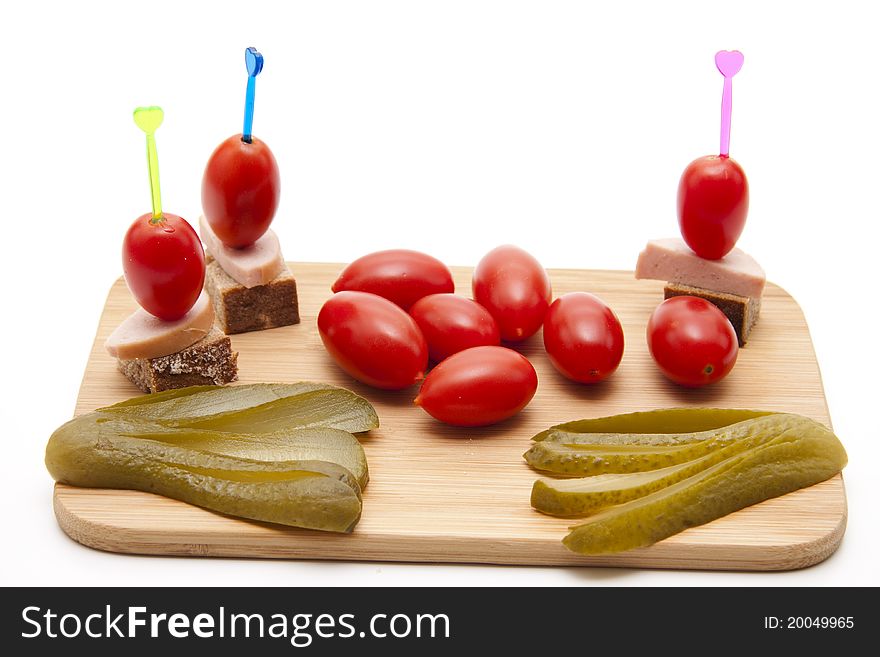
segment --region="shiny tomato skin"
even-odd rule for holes
[[[419,326],[428,344],[429,356],[433,362],[438,363],[457,352],[473,347],[500,344],[500,333],[496,322],[489,312],[474,301],[465,297],[447,293],[429,295],[418,300],[410,309],[410,314]]]
[[[454,292],[454,284],[451,273],[447,266],[437,259],[421,252],[403,249],[393,249],[368,254],[350,263],[341,273],[332,286],[332,292],[352,290],[372,293],[383,297],[395,303],[405,310],[409,309],[415,302],[427,295]]]
[[[744,171],[736,161],[726,156],[712,155],[696,159],[688,165],[681,177],[678,190],[678,208],[679,226],[684,240],[698,256],[708,259],[720,259],[733,249],[743,230],[746,220],[749,203],[748,183]]]
[[[541,326],[552,298],[552,289],[548,273],[533,256],[516,246],[504,245],[492,250],[478,263],[473,276],[473,299],[488,310],[498,323],[502,340],[512,342],[522,341],[533,335]]]
[[[217,147],[210,157],[203,176],[201,193],[204,216],[220,240],[229,247],[242,248],[252,244],[267,231],[276,213],[280,196],[280,175],[273,153],[265,142],[253,137],[251,143],[243,142],[239,133],[228,138]]]
[[[366,384],[380,389],[397,390],[413,385],[423,377],[428,365],[427,344],[420,330],[412,318],[392,302],[373,294],[355,291],[343,291],[329,298],[320,310],[317,322],[320,335],[326,349],[337,364],[352,377]]]
[[[491,425],[511,417],[524,408],[532,400],[537,388],[537,375],[529,360],[514,350],[499,346],[480,346],[458,352],[440,363],[426,377],[415,403],[436,419],[455,426],[471,427]]]
[[[552,364],[562,374],[568,378],[581,383],[592,383],[602,381],[612,374],[620,364],[624,350],[624,334],[619,320],[609,306],[596,296],[583,292],[573,292],[558,298],[551,304],[544,322],[543,338],[545,347]]]
[[[200,239],[190,224],[179,216],[163,212],[163,219],[154,223],[150,212],[135,219],[125,234],[122,251],[123,269],[126,282],[134,297],[142,308],[160,319],[170,321],[180,319],[191,309],[202,290],[205,276],[205,255]]]
[[[654,311],[647,325],[647,337],[650,353],[663,374],[676,383],[688,387],[697,387],[716,382],[728,375],[735,365],[738,352],[738,342],[733,326],[721,310],[705,299],[689,296],[677,296],[662,302]]]

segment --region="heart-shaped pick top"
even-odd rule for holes
[[[153,134],[163,121],[164,117],[164,112],[159,106],[151,106],[149,107],[139,107],[134,110],[134,120],[138,127],[148,135]]]
[[[723,50],[716,53],[715,58],[716,66],[725,78],[731,78],[739,72],[743,64],[744,59],[743,54],[739,51],[727,51]]]
[[[263,55],[253,47],[248,47],[245,52],[246,68],[249,76],[254,77],[260,73],[263,67]]]

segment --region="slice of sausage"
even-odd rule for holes
[[[228,275],[246,288],[250,288],[269,283],[282,271],[285,265],[277,236],[270,228],[258,240],[249,246],[239,249],[228,247],[223,244],[202,215],[199,220],[200,234],[207,253],[217,261],[220,266]]]
[[[766,279],[763,269],[754,259],[739,248],[735,248],[724,257],[718,260],[706,260],[696,255],[681,238],[677,238],[651,240],[639,255],[634,278],[661,280],[719,292],[760,299],[765,285]]]
[[[203,290],[193,307],[180,320],[166,321],[159,319],[140,308],[122,322],[111,334],[104,344],[111,356],[124,360],[139,358],[147,359],[159,357],[178,352],[196,343],[207,335],[214,323],[214,313],[210,298]]]

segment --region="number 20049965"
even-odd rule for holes
[[[764,616],[764,629],[850,629],[854,627],[854,617],[850,616],[843,617],[795,616],[782,617],[772,616]]]

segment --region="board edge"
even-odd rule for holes
[[[67,508],[59,492],[60,484],[56,483],[53,490],[53,506],[59,527],[72,540],[86,547],[105,552],[126,555],[261,559],[311,561],[347,561],[359,563],[481,565],[534,567],[605,568],[632,568],[654,570],[722,571],[733,572],[778,572],[804,569],[821,563],[834,554],[841,545],[848,519],[845,490],[841,490],[842,511],[837,524],[825,534],[809,541],[775,546],[754,547],[744,551],[735,560],[712,553],[714,548],[700,545],[690,546],[691,556],[655,554],[653,546],[615,555],[581,557],[565,552],[566,559],[544,559],[537,561],[526,552],[520,561],[516,558],[492,559],[488,552],[484,558],[475,558],[449,552],[449,559],[399,559],[391,560],[360,555],[326,553],[321,556],[297,552],[271,544],[265,552],[254,550],[254,544],[217,543],[193,541],[168,541],[166,537],[154,543],[142,532],[134,533],[117,525],[85,519]]]

